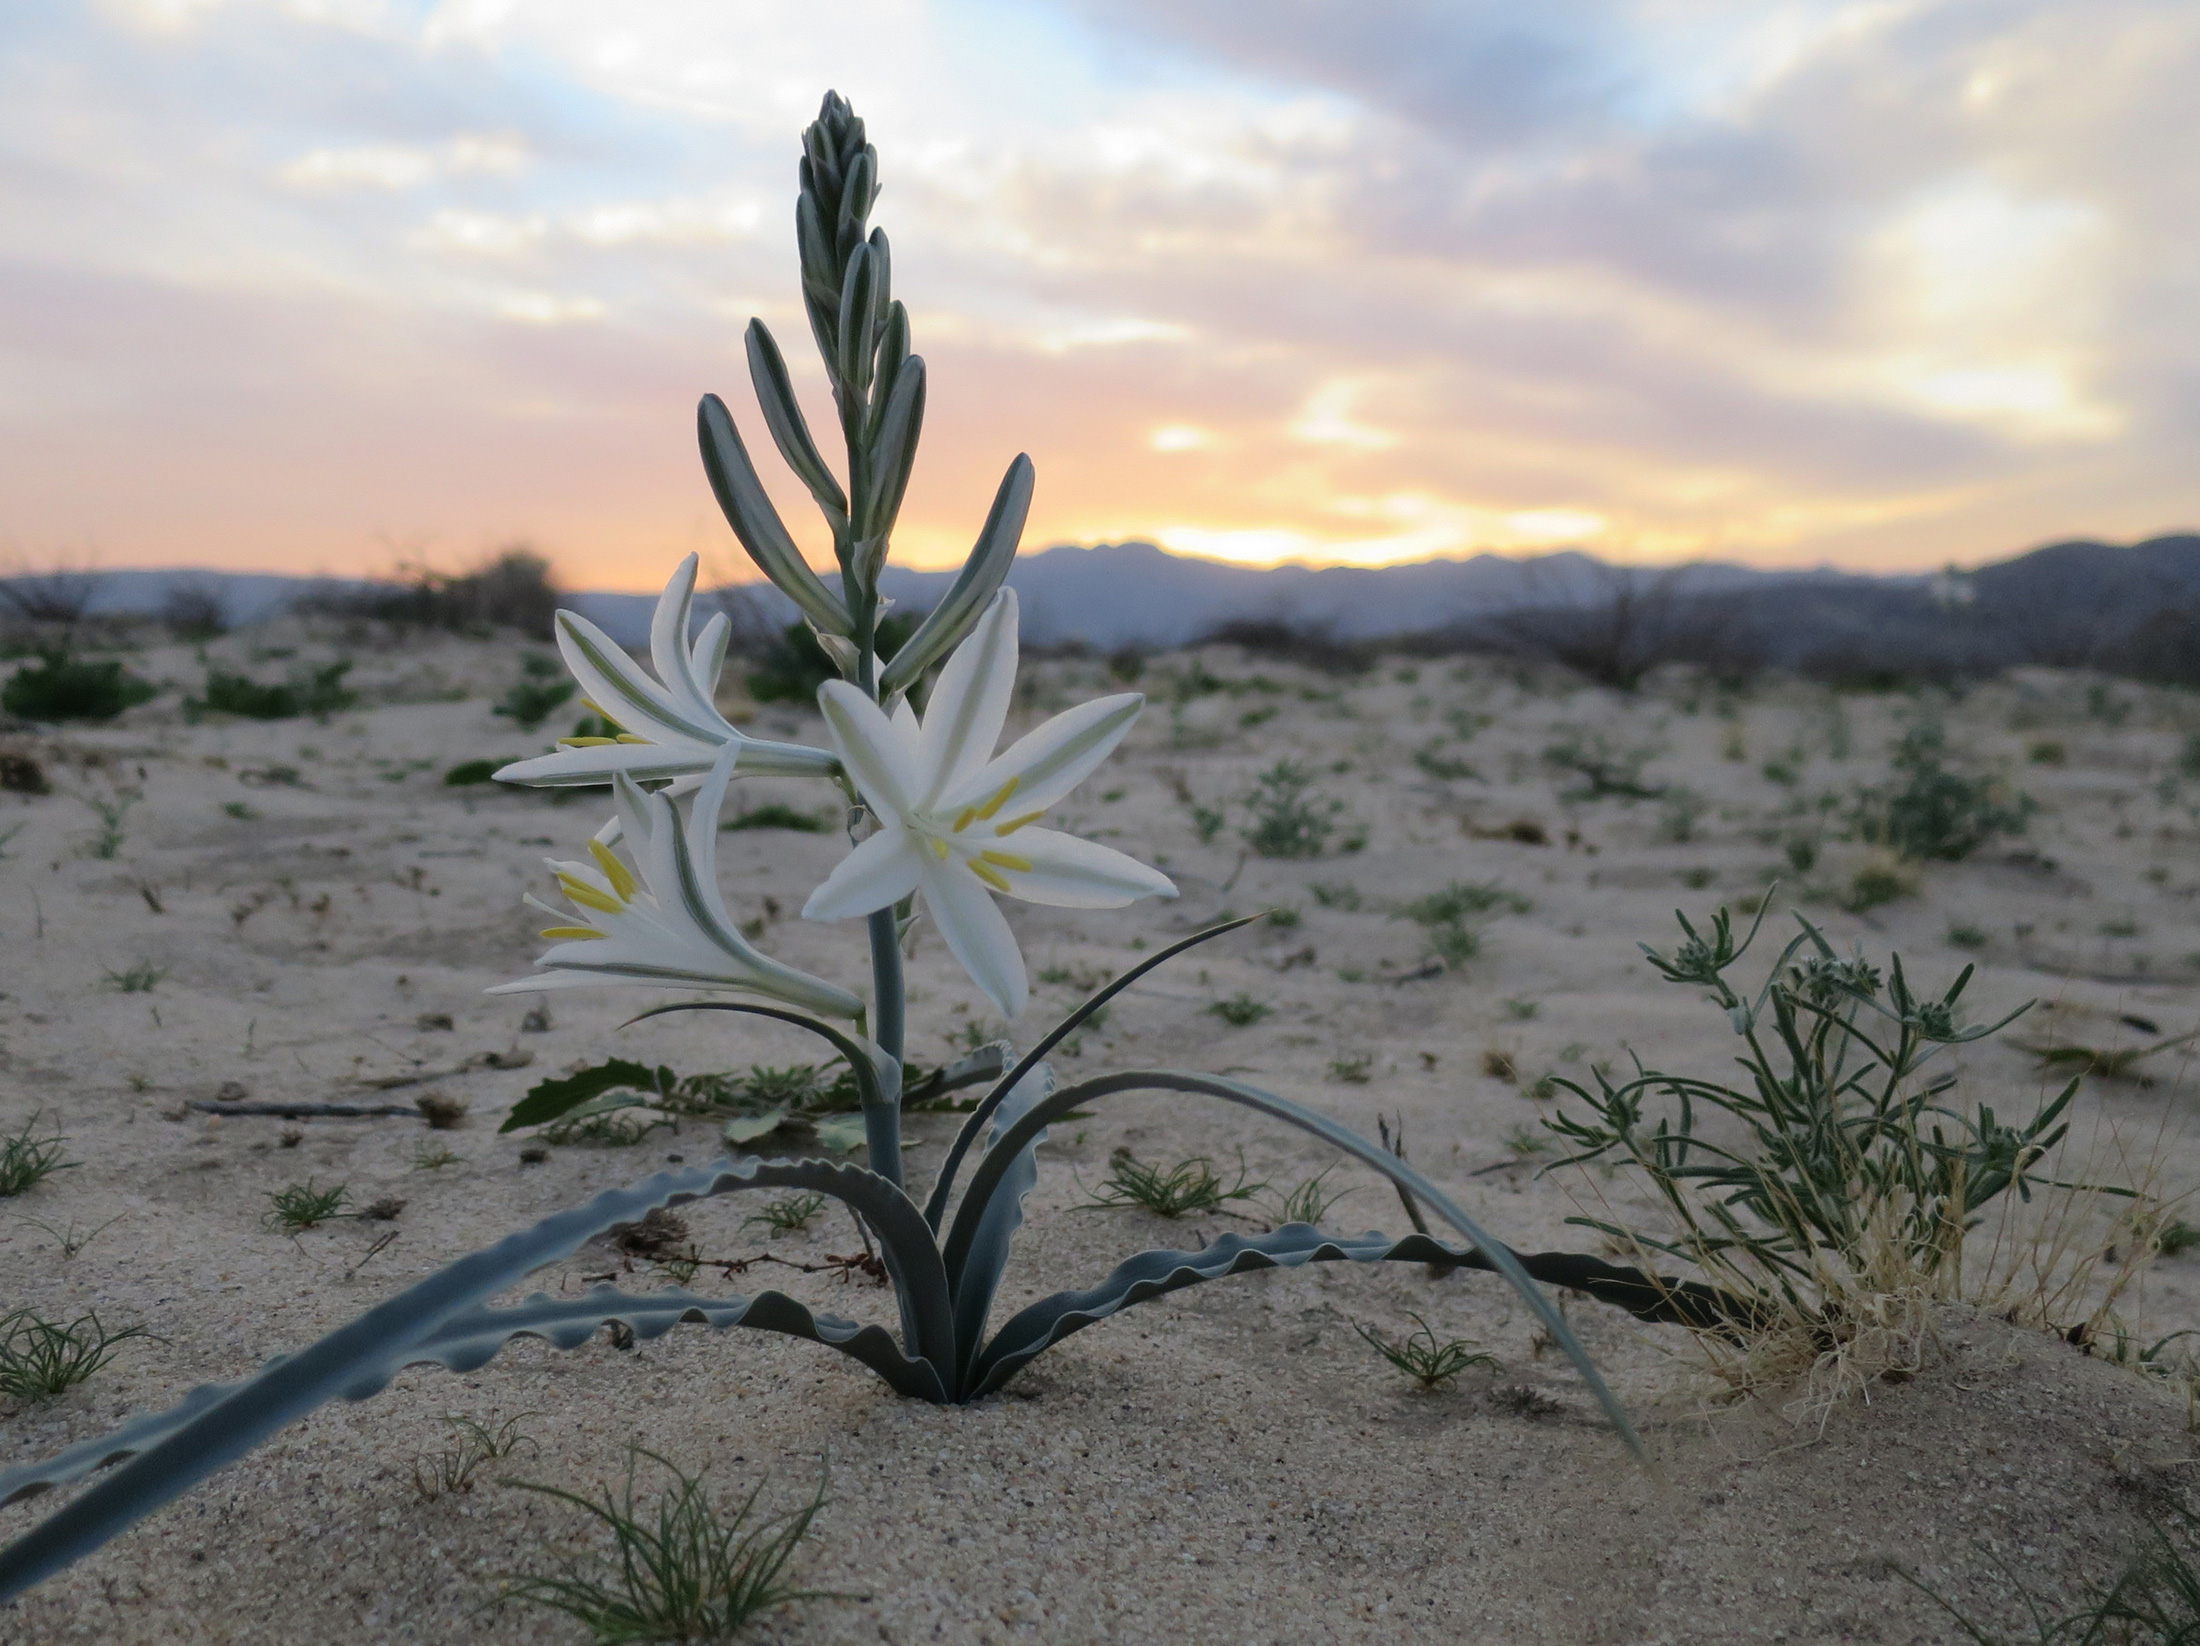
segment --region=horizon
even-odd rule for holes
[[[1384,0],[1341,21],[1324,7],[864,0],[830,47],[777,8],[669,0],[625,10],[444,0],[25,0],[0,54],[0,350],[0,557],[363,578],[411,558],[454,569],[509,541],[530,541],[574,588],[647,592],[691,549],[721,582],[748,570],[711,499],[693,448],[695,397],[723,393],[800,542],[830,560],[749,399],[739,333],[750,314],[771,323],[807,396],[820,382],[797,301],[791,226],[798,133],[828,85],[851,97],[882,154],[880,208],[933,392],[896,561],[926,571],[960,563],[1010,456],[1028,450],[1039,469],[1028,551],[1135,540],[1226,565],[1394,565],[1578,550],[1612,562],[1891,572],[1983,563],[2057,540],[2143,541],[2196,521],[2200,278],[2179,240],[2183,89],[2200,63],[2200,20],[2131,0],[1973,12],[1960,5],[1604,6],[1559,17]]]

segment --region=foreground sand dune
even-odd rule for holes
[[[513,1474],[581,1489],[616,1475],[632,1442],[792,1502],[829,1456],[833,1495],[799,1576],[850,1596],[781,1613],[760,1634],[787,1640],[1606,1641],[1955,1640],[1953,1624],[1894,1570],[1909,1566],[1985,1624],[2018,1620],[2004,1564],[2050,1595],[2107,1572],[2191,1481],[2184,1393],[1960,1305],[1944,1315],[1918,1375],[1816,1413],[1783,1390],[1729,1405],[1683,1336],[1580,1302],[1570,1316],[1642,1421],[1655,1467],[1634,1467],[1497,1282],[1406,1267],[1246,1276],[1147,1305],[1057,1348],[1004,1395],[964,1411],[906,1404],[849,1363],[804,1344],[687,1330],[636,1349],[519,1347],[470,1376],[416,1370],[372,1403],[327,1409],[0,1616],[6,1641],[569,1640],[570,1624],[494,1600],[497,1577],[575,1543],[573,1516],[501,1486],[423,1504],[410,1477],[452,1414],[527,1419]],[[1624,1184],[1537,1171],[1539,1078],[1627,1060],[1710,1073],[1732,1056],[1719,1014],[1652,975],[1635,944],[1669,942],[1673,911],[1775,897],[1932,984],[1975,960],[1978,1015],[2040,998],[2043,1013],[1959,1055],[1965,1091],[2013,1114],[2054,1089],[2022,1042],[2133,1046],[2200,1027],[2200,780],[2178,772],[2200,712],[2188,698],[2041,674],[1942,704],[1952,744],[2042,802],[2027,832],[1960,863],[1886,871],[1818,802],[1875,781],[1918,699],[1673,683],[1632,700],[1488,664],[1399,660],[1347,681],[1214,649],[1146,665],[1147,718],[1059,821],[1166,867],[1181,901],[1092,915],[1009,906],[1038,982],[1022,1038],[1150,945],[1230,911],[1289,910],[1154,976],[1076,1042],[1065,1071],[1176,1064],[1238,1074],[1372,1131],[1379,1113],[1402,1122],[1416,1161],[1517,1247],[1595,1249],[1565,1218]],[[0,1304],[151,1329],[71,1395],[0,1414],[0,1464],[32,1458],[314,1338],[415,1276],[590,1192],[717,1149],[695,1125],[624,1148],[571,1144],[530,1165],[496,1124],[533,1082],[581,1062],[641,1054],[688,1072],[813,1059],[793,1033],[692,1019],[621,1032],[647,990],[554,995],[546,1029],[485,987],[526,973],[538,922],[518,901],[603,820],[599,802],[444,784],[452,765],[539,749],[487,705],[517,673],[517,645],[420,640],[358,653],[366,705],[327,721],[185,723],[172,694],[105,729],[7,733],[56,789],[1,805],[0,1119],[53,1118],[79,1165],[0,1207]],[[1116,1148],[1161,1163],[1200,1154],[1285,1186],[1330,1164],[1310,1144],[1175,1100],[1131,1098],[1055,1134],[1003,1304],[1097,1278],[1123,1256],[1248,1225],[1086,1207]],[[2194,1177],[2186,1064],[2174,1049],[2083,1091],[2074,1145],[2084,1169],[2183,1193]],[[857,946],[792,914],[844,849],[837,834],[758,829],[726,838],[727,897],[776,955],[858,988]],[[1300,862],[1248,853],[1246,793],[1281,758],[1302,761],[1339,808],[1325,855]],[[1496,1357],[1443,1394],[1411,1393],[1350,1327],[1401,1328],[1412,1311]],[[999,1032],[965,978],[921,929],[911,976],[915,1057],[949,1057],[948,1024]],[[401,1103],[435,1090],[468,1106],[465,1127],[431,1133],[415,1118],[288,1120],[202,1112],[242,1087],[247,1101]],[[1444,965],[1400,906],[1454,881],[1495,882],[1515,898],[1475,922],[1480,952]],[[2200,1320],[2200,1254],[2157,1259],[2123,1307],[2146,1341]],[[309,1180],[403,1209],[285,1237],[264,1223],[270,1193]],[[1546,751],[1600,744],[1661,798],[1585,797]],[[1028,670],[1025,719],[1101,688],[1101,663],[1063,660]],[[887,1293],[776,1268],[766,1282],[860,1319],[885,1318]],[[1403,1228],[1398,1203],[1368,1175],[1339,1170],[1341,1226]],[[731,1200],[684,1214],[706,1254],[764,1249]],[[810,1260],[854,1246],[845,1216],[771,1245]],[[823,787],[758,779],[744,801],[830,811]],[[910,1175],[926,1181],[953,1120],[915,1119]],[[608,1247],[538,1278],[551,1291],[621,1266]],[[178,647],[133,666],[195,686],[200,665]],[[1275,1009],[1239,1028],[1207,1009],[1244,993]],[[758,727],[816,741],[814,717],[771,708]],[[0,1539],[30,1525],[51,1499],[0,1510]],[[108,857],[93,802],[124,810]],[[1851,913],[1861,873],[1889,898]],[[72,1257],[60,1237],[110,1223]]]

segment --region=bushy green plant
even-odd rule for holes
[[[1998,835],[2023,832],[2036,805],[2029,795],[2011,792],[1997,780],[1972,777],[1948,768],[1944,728],[1936,721],[1921,721],[1904,735],[1891,760],[1898,782],[1861,790],[1850,814],[1857,837],[1911,859],[1960,861]]]
[[[703,1486],[704,1474],[688,1475],[657,1453],[634,1449],[620,1493],[602,1487],[600,1499],[533,1482],[508,1483],[581,1510],[611,1541],[610,1560],[568,1560],[553,1574],[515,1575],[504,1586],[507,1597],[557,1611],[581,1623],[601,1646],[646,1642],[729,1642],[750,1620],[795,1601],[830,1597],[826,1592],[797,1589],[783,1575],[826,1502],[823,1481],[808,1502],[781,1515],[755,1518],[762,1487],[755,1488],[730,1516],[721,1515]],[[648,1506],[637,1497],[636,1472],[643,1457],[665,1469],[675,1482]]]
[[[772,829],[811,833],[827,833],[833,826],[828,820],[813,813],[804,812],[780,802],[773,802],[742,812],[720,826],[727,832]]]
[[[1242,1158],[1233,1182],[1225,1183],[1207,1157],[1195,1157],[1162,1167],[1141,1162],[1126,1149],[1119,1149],[1111,1159],[1111,1171],[1091,1203],[1101,1207],[1142,1209],[1172,1220],[1192,1212],[1220,1211],[1232,1203],[1252,1200],[1267,1189],[1266,1183],[1249,1182]]]
[[[1243,798],[1250,821],[1240,832],[1247,845],[1262,858],[1308,859],[1321,857],[1339,828],[1339,818],[1345,809],[1343,801],[1321,795],[1316,789],[1316,775],[1301,762],[1287,758],[1257,775],[1254,789]]]
[[[551,659],[531,653],[521,658],[522,677],[510,685],[492,710],[495,715],[510,719],[522,730],[532,732],[576,695],[578,688],[574,681],[558,679],[559,666]]]
[[[13,1198],[42,1182],[55,1171],[69,1169],[80,1163],[65,1160],[64,1140],[59,1133],[42,1130],[38,1113],[28,1117],[13,1134],[0,1136],[0,1198]]]
[[[1992,1023],[1965,1026],[1960,1003],[1974,971],[1967,965],[1938,996],[1915,991],[1898,956],[1885,973],[1860,954],[1844,957],[1805,919],[1752,995],[1730,979],[1763,919],[1738,943],[1723,908],[1705,935],[1681,916],[1684,941],[1670,955],[1643,946],[1652,967],[1669,982],[1710,996],[1742,1039],[1747,1086],[1644,1068],[1618,1083],[1599,1070],[1594,1090],[1562,1076],[1555,1084],[1582,1102],[1543,1123],[1572,1152],[1559,1164],[1614,1163],[1637,1174],[1665,1210],[1671,1227],[1657,1230],[1578,1216],[1571,1221],[1692,1263],[1725,1290],[1761,1307],[1824,1323],[1858,1297],[1939,1285],[1955,1271],[1965,1238],[1985,1208],[2012,1189],[2029,1200],[2041,1160],[2063,1138],[2076,1080],[2020,1125],[2007,1124],[1983,1103],[1966,1112],[1954,1105],[1955,1072],[1933,1067],[1946,1049],[1985,1039],[2022,1014],[2023,1005]]]
[[[69,1322],[50,1320],[31,1309],[21,1308],[0,1315],[0,1398],[24,1403],[53,1397],[89,1379],[114,1357],[121,1343],[152,1334],[140,1324],[109,1333],[91,1311]]]
[[[355,705],[358,696],[341,683],[354,665],[347,658],[296,673],[283,683],[264,684],[240,673],[209,668],[203,697],[187,700],[187,709],[194,713],[219,713],[264,720],[272,720],[332,714]]]
[[[18,670],[0,690],[0,711],[37,723],[76,720],[105,721],[159,694],[159,687],[127,673],[118,660],[89,661],[57,648],[40,650],[38,663]]]
[[[1661,798],[1665,791],[1663,786],[1644,783],[1641,770],[1655,751],[1647,747],[1623,748],[1612,743],[1604,734],[1573,729],[1543,751],[1543,760],[1555,769],[1572,774],[1581,781],[1565,795],[1568,800],[1584,801],[1613,797],[1629,800]]]

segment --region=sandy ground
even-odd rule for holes
[[[1908,1566],[1987,1625],[2018,1621],[2009,1572],[2050,1597],[2111,1571],[2200,1461],[2181,1392],[1970,1308],[1944,1313],[1922,1372],[1811,1423],[1786,1392],[1732,1405],[1682,1336],[1582,1302],[1570,1316],[1642,1423],[1655,1467],[1633,1465],[1498,1281],[1338,1266],[1227,1280],[1142,1306],[1053,1350],[1004,1395],[962,1411],[917,1406],[817,1346],[688,1328],[634,1350],[520,1345],[468,1377],[416,1369],[371,1403],[326,1409],[0,1615],[7,1642],[575,1641],[570,1622],[495,1602],[498,1576],[586,1544],[571,1510],[503,1485],[423,1504],[410,1475],[445,1440],[444,1413],[526,1418],[516,1475],[584,1490],[617,1476],[633,1442],[790,1505],[830,1459],[831,1498],[796,1574],[846,1596],[783,1611],[757,1632],[781,1641],[1952,1641],[1960,1634],[1895,1568]],[[1184,960],[1128,995],[1060,1070],[1175,1064],[1237,1074],[1363,1127],[1401,1116],[1417,1161],[1518,1247],[1590,1249],[1579,1178],[1535,1174],[1536,1078],[1626,1059],[1713,1073],[1733,1045],[1716,1011],[1653,976],[1634,945],[1789,875],[1781,900],[1931,983],[1975,960],[1978,1014],[2038,997],[2056,1012],[1960,1055],[1965,1091],[2012,1114],[2047,1090],[2021,1037],[2126,1045],[2200,1026],[2200,782],[2167,783],[2200,704],[2050,675],[1982,688],[1947,709],[1952,742],[2042,802],[2027,836],[1916,874],[1912,893],[1857,915],[1832,897],[1868,858],[1832,839],[1797,885],[1785,844],[1819,831],[1819,797],[1875,781],[1915,699],[1672,684],[1632,700],[1484,664],[1397,661],[1349,683],[1216,650],[1197,666],[1227,686],[1169,704],[1192,659],[1157,660],[1140,683],[1156,698],[1126,749],[1056,819],[1167,867],[1182,900],[1096,916],[1008,905],[1037,978],[1024,1039],[1095,979],[1226,909],[1296,911]],[[0,1416],[0,1463],[31,1459],[313,1339],[410,1281],[528,1221],[717,1145],[696,1126],[628,1148],[569,1145],[531,1166],[495,1125],[532,1082],[588,1060],[643,1054],[686,1072],[815,1059],[795,1034],[698,1018],[620,1032],[648,990],[559,994],[546,1032],[522,1032],[530,1002],[481,993],[528,970],[544,854],[576,855],[601,806],[443,784],[450,765],[541,748],[488,709],[517,666],[517,644],[353,645],[364,706],[327,721],[184,723],[174,692],[108,728],[0,737],[45,764],[53,795],[1,798],[0,1125],[50,1116],[80,1164],[0,1208],[0,1304],[151,1329],[82,1388]],[[1327,1165],[1316,1146],[1221,1109],[1133,1096],[1055,1133],[1001,1312],[1153,1245],[1191,1245],[1247,1223],[1085,1207],[1118,1146],[1163,1163],[1199,1153],[1285,1186]],[[836,836],[757,830],[723,837],[727,895],[789,961],[862,987],[860,931],[792,918],[842,848]],[[2183,1192],[2196,1177],[2184,1063],[2151,1061],[2155,1084],[2088,1082],[2076,1128],[2091,1156]],[[1289,755],[1314,765],[1358,849],[1300,863],[1246,855],[1238,835],[1253,774]],[[471,1106],[464,1129],[430,1134],[416,1119],[282,1121],[192,1111],[232,1082],[257,1099],[368,1101],[437,1089]],[[1424,932],[1395,908],[1452,880],[1501,882],[1529,906],[1484,919],[1479,956],[1432,976]],[[1670,800],[1575,800],[1542,751],[1574,734],[1649,752],[1644,779],[1701,797],[1687,831]],[[1350,1329],[1404,1330],[1409,1310],[1497,1358],[1434,1396],[1411,1391]],[[928,932],[912,962],[912,1054],[943,1059],[987,1009]],[[288,1238],[263,1223],[271,1192],[305,1180],[405,1202],[394,1224],[343,1221]],[[2123,1310],[2148,1339],[2200,1320],[2200,1254],[2157,1260]],[[1095,661],[1030,665],[1020,722],[1115,685]],[[885,1292],[778,1269],[769,1282],[858,1318],[885,1318]],[[761,1250],[738,1197],[686,1213],[706,1253]],[[1338,1225],[1402,1227],[1388,1191],[1346,1169]],[[798,1259],[851,1249],[844,1216],[772,1246]],[[919,1117],[909,1171],[926,1182],[953,1120]],[[1232,1029],[1206,1008],[1244,992],[1274,1003],[1266,1021]],[[132,666],[195,688],[201,665],[173,646]],[[823,788],[758,780],[748,798],[827,809]],[[134,796],[108,859],[91,802]],[[770,708],[756,728],[818,740],[814,717]],[[596,1250],[536,1281],[552,1291],[614,1262]],[[9,1538],[60,1499],[0,1509]],[[1203,845],[1193,808],[1221,806],[1227,820]],[[109,1224],[72,1258],[57,1233]],[[222,641],[217,660],[285,637]]]

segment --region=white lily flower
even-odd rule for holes
[[[738,751],[729,745],[704,776],[684,828],[672,800],[664,792],[646,793],[622,773],[613,778],[629,864],[600,839],[589,842],[590,863],[548,861],[578,920],[528,895],[525,902],[562,921],[540,934],[561,941],[537,959],[545,974],[491,988],[492,995],[594,985],[631,984],[728,990],[761,995],[842,1019],[858,1016],[864,1004],[855,994],[772,959],[754,948],[741,934],[725,907],[715,875],[719,817]]]
[[[1016,595],[1004,587],[943,670],[921,723],[903,700],[891,718],[852,684],[828,681],[820,690],[820,705],[843,767],[879,820],[881,830],[858,845],[811,896],[802,912],[810,919],[836,919],[871,913],[919,890],[952,953],[1005,1016],[1016,1017],[1027,1001],[1027,981],[1020,951],[991,891],[1047,906],[1117,908],[1145,896],[1174,897],[1177,890],[1168,878],[1122,853],[1062,832],[1030,826],[1096,768],[1120,742],[1144,705],[1141,693],[1110,696],[1065,711],[994,756],[1012,699],[1018,652]]]
[[[556,752],[508,765],[493,774],[498,781],[537,786],[600,786],[620,776],[638,782],[675,779],[681,792],[692,791],[726,748],[738,750],[740,772],[747,774],[830,774],[838,764],[829,751],[747,737],[721,715],[712,701],[731,635],[726,614],[716,613],[691,645],[687,640],[699,559],[691,553],[675,571],[660,598],[652,622],[651,653],[658,680],[651,680],[600,628],[574,612],[559,610],[555,619],[557,644],[590,709],[623,729],[619,736],[562,739]]]

